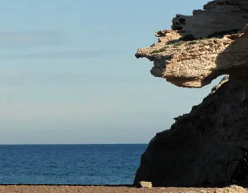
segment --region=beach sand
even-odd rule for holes
[[[234,193],[243,193],[244,189],[240,187],[236,187],[235,191],[233,188],[229,187],[220,189],[216,188],[197,188],[167,187],[145,188],[140,188],[124,186],[81,186],[49,185],[0,185],[0,193],[180,193],[216,193],[214,192],[221,193],[229,192]],[[219,191],[219,190],[223,190],[224,191]]]

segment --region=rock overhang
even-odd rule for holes
[[[224,0],[217,0],[209,3],[204,6],[204,10],[197,10],[193,11],[193,16],[189,16],[177,15],[172,21],[172,30],[166,30],[155,32],[158,38],[158,42],[147,48],[140,48],[135,55],[138,59],[144,57],[154,62],[154,66],[151,70],[151,74],[156,77],[164,78],[169,82],[180,87],[199,88],[211,83],[212,80],[223,74],[228,74],[234,76],[245,77],[246,73],[242,72],[242,76],[240,76],[242,69],[247,67],[248,63],[248,37],[246,29],[242,29],[248,21],[248,1],[236,0],[238,1]],[[231,20],[226,23],[223,18]]]
[[[146,151],[142,154],[140,166],[137,171],[134,184],[140,181],[151,181],[154,186],[186,186],[219,185],[227,182],[226,175],[226,166],[241,153],[236,150],[240,146],[247,147],[248,143],[247,115],[248,105],[248,40],[248,26],[245,26],[248,21],[248,0],[216,0],[209,3],[204,6],[204,10],[197,10],[193,12],[193,16],[189,16],[177,15],[177,19],[174,19],[173,24],[178,26],[169,30],[164,30],[155,33],[160,41],[147,48],[142,48],[137,51],[136,57],[146,57],[154,63],[151,73],[155,76],[164,78],[173,84],[182,87],[199,88],[210,83],[215,78],[223,74],[230,74],[223,78],[221,82],[212,89],[210,94],[198,105],[193,106],[191,112],[175,118],[175,123],[167,130],[157,133],[155,137],[151,140]],[[197,18],[205,18],[205,20],[197,21]]]

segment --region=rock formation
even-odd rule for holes
[[[189,16],[177,15],[172,21],[172,30],[166,30],[155,32],[159,40],[150,47],[138,49],[136,56],[137,58],[146,57],[155,64],[150,73],[157,77],[161,77],[173,84],[180,87],[199,88],[211,83],[212,80],[221,75],[228,74],[219,84],[213,88],[211,93],[205,98],[201,104],[193,107],[190,113],[175,118],[175,122],[170,129],[157,133],[155,137],[151,140],[146,150],[141,158],[141,164],[137,171],[134,184],[138,184],[139,181],[148,181],[152,182],[153,186],[187,186],[213,184],[218,184],[227,182],[226,175],[226,170],[227,164],[233,159],[238,158],[243,154],[238,150],[238,146],[248,147],[248,43],[248,4],[248,0],[218,0],[209,2],[205,5],[203,10],[197,10],[193,11],[193,16]]]

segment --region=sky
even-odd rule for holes
[[[147,143],[158,132],[168,129],[174,122],[173,118],[189,112],[192,106],[200,103],[218,81],[216,80],[210,85],[200,89],[179,88],[167,82],[163,79],[154,77],[149,73],[153,64],[146,59],[136,59],[134,55],[139,47],[148,47],[157,41],[155,31],[171,28],[171,19],[177,14],[191,15],[193,9],[201,9],[207,1],[203,0],[184,0],[172,1],[158,0],[154,1],[142,0],[131,1],[123,0],[44,0],[40,1],[28,0],[3,0],[0,7],[0,133],[0,144],[62,144],[127,143]]]

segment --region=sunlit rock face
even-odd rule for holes
[[[248,64],[247,52],[248,46],[247,42],[248,38],[246,31],[241,29],[248,23],[248,1],[225,1],[221,0],[210,2],[204,6],[205,10],[199,10],[193,11],[193,16],[189,16],[177,15],[173,20],[172,30],[165,30],[156,32],[156,36],[159,37],[159,41],[150,47],[137,49],[136,58],[145,57],[154,62],[154,66],[151,71],[151,74],[157,77],[161,77],[178,86],[185,87],[201,87],[208,84],[219,75],[226,74],[235,75],[237,71],[240,74],[240,68],[245,68]]]
[[[151,140],[146,150],[141,158],[141,164],[137,171],[134,183],[136,186],[139,181],[148,181],[152,182],[153,186],[187,186],[217,184],[222,184],[227,182],[226,175],[226,169],[227,165],[232,159],[239,158],[243,153],[239,151],[238,146],[248,147],[248,31],[248,1],[240,0],[218,0],[207,3],[202,10],[193,11],[193,16],[189,16],[177,15],[172,21],[172,30],[166,30],[155,32],[159,40],[150,47],[137,49],[136,58],[144,57],[154,62],[154,66],[151,70],[152,75],[166,79],[169,82],[179,87],[198,88],[205,86],[218,76],[225,74],[230,75],[223,79],[199,105],[192,107],[191,112],[175,118],[175,122],[170,129],[157,133],[155,137]]]

